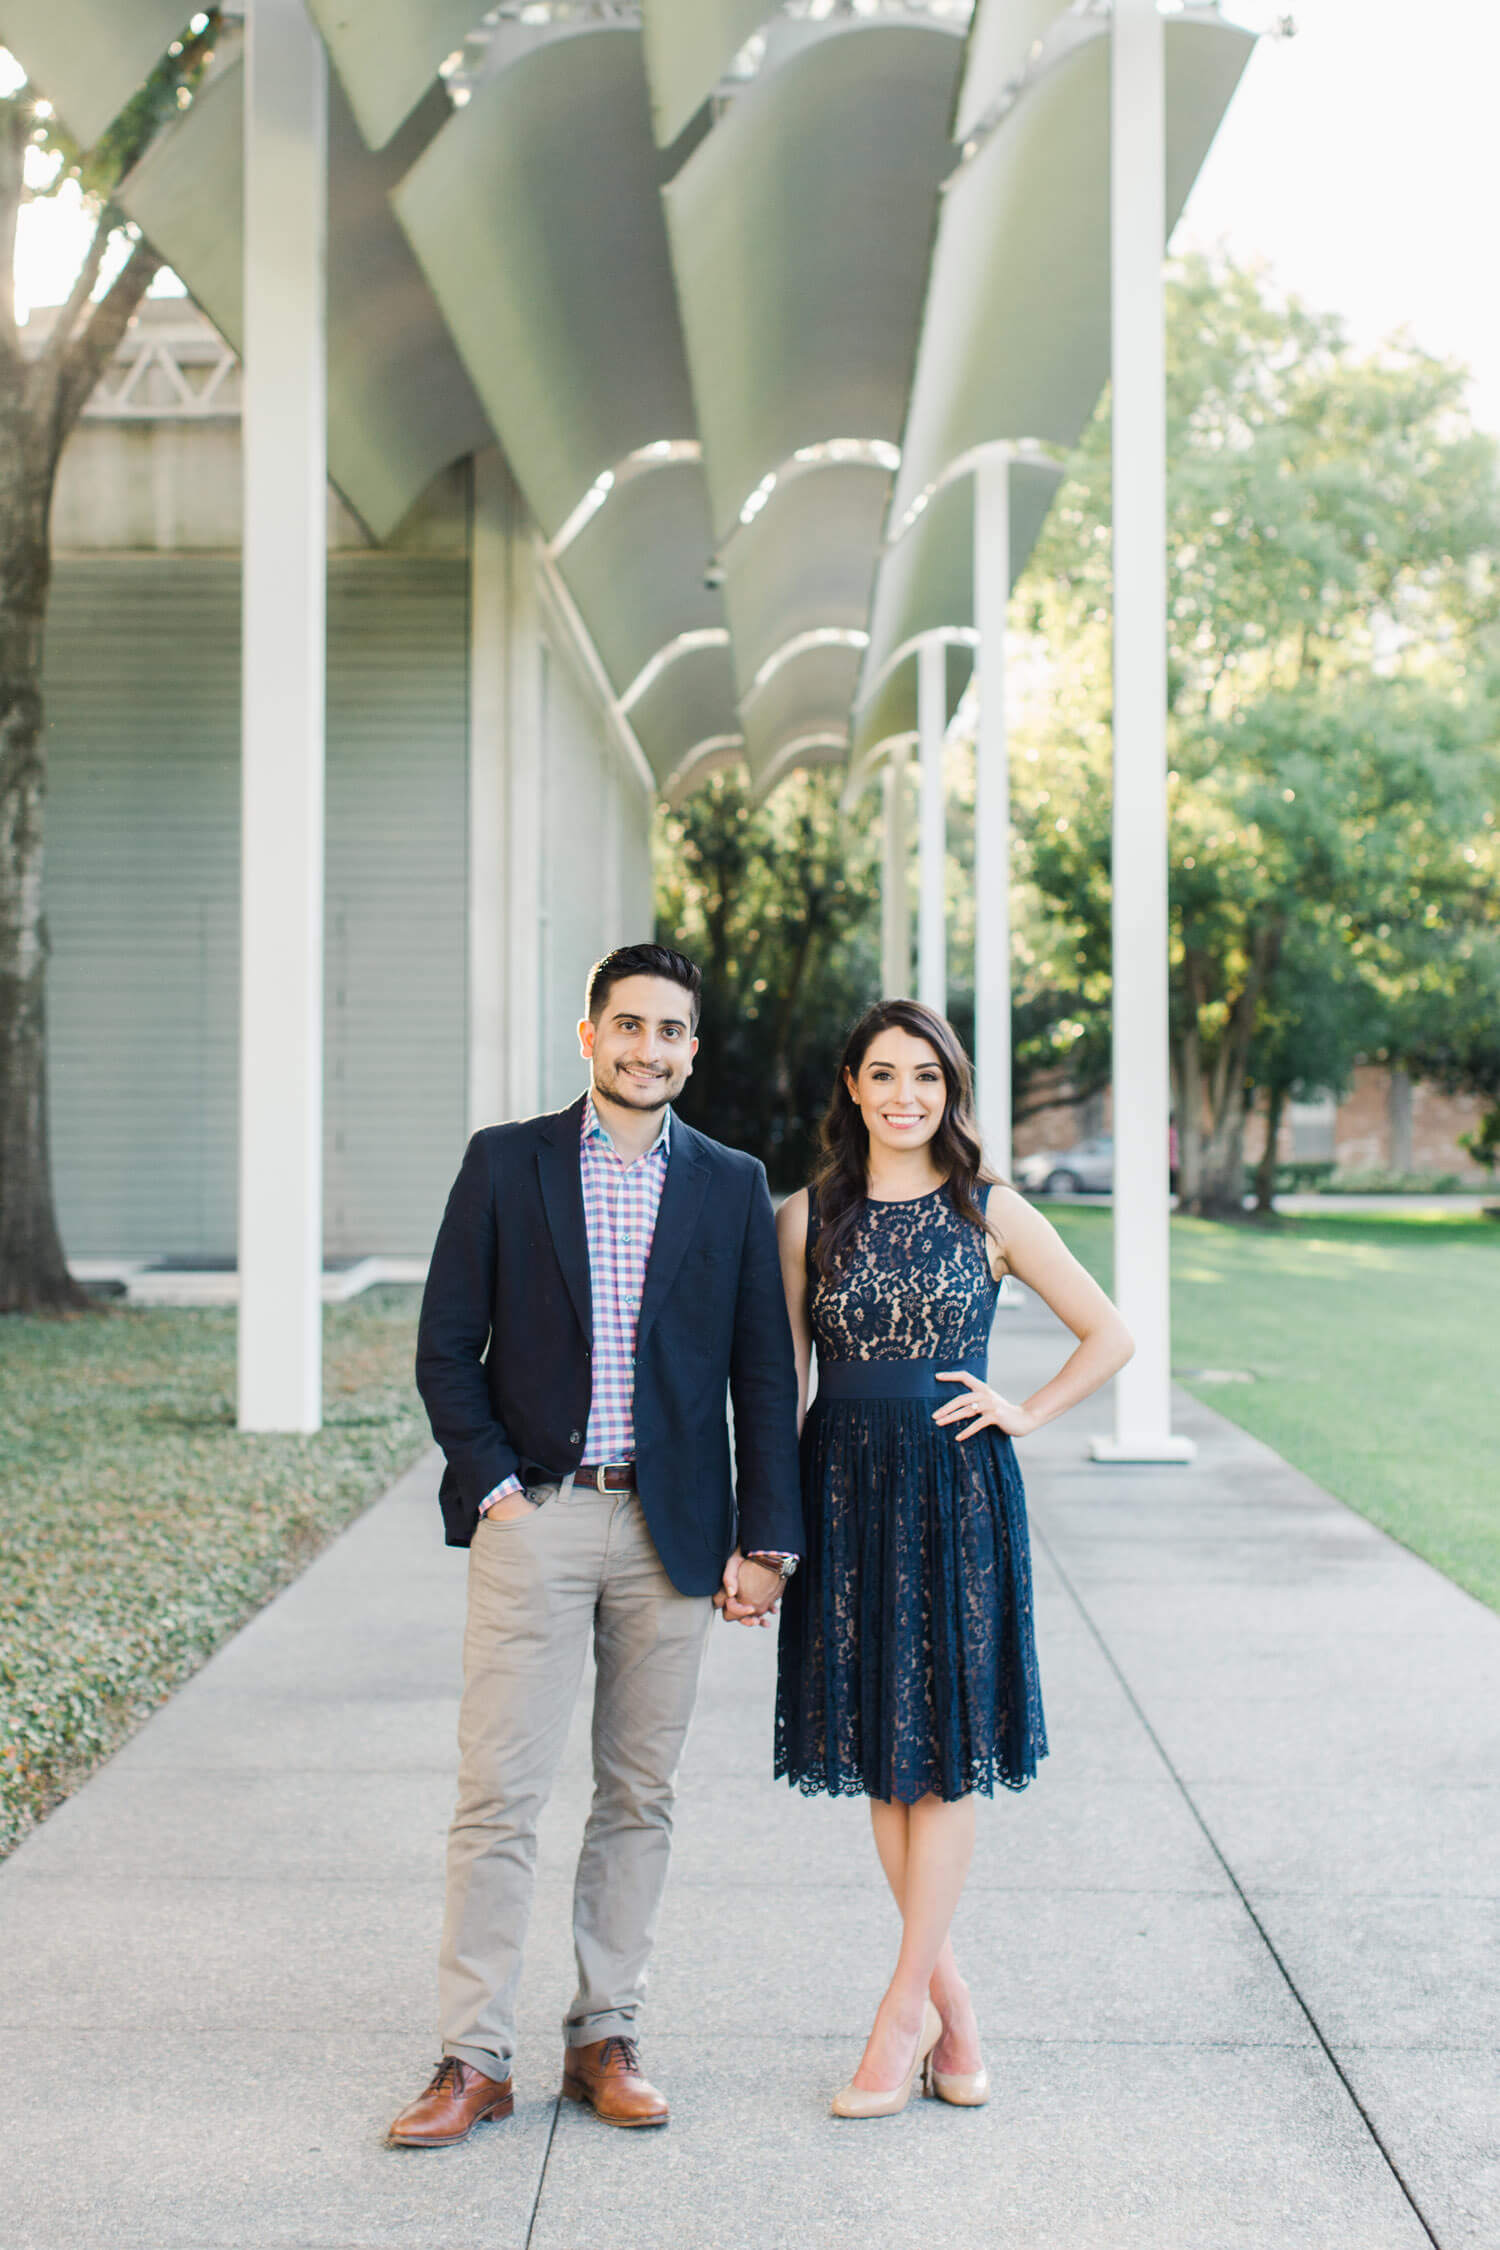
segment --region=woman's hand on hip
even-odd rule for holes
[[[935,1411],[933,1419],[938,1425],[953,1427],[960,1442],[984,1428],[996,1428],[1012,1438],[1025,1436],[1039,1426],[1039,1418],[1024,1407],[1014,1403],[965,1371],[941,1372],[935,1377],[939,1383],[966,1386]]]

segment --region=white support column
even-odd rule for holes
[[[507,676],[509,587],[510,485],[499,451],[491,446],[474,456],[470,588],[468,753],[468,873],[467,1117],[469,1133],[507,1117],[506,1046],[507,894]]]
[[[546,723],[541,632],[535,560],[526,542],[517,538],[512,551],[509,728],[507,759],[506,882],[507,929],[506,1068],[508,1114],[514,1118],[537,1114],[542,1104],[542,969],[543,735]]]
[[[1135,1341],[1135,1357],[1115,1381],[1115,1436],[1094,1442],[1100,1460],[1165,1462],[1191,1459],[1191,1442],[1172,1436],[1170,1407],[1168,923],[1167,900],[1164,256],[1165,210],[1163,29],[1156,0],[1114,0],[1111,121],[1114,680],[1112,914],[1115,1291]]]
[[[975,1049],[978,1115],[985,1149],[992,1167],[1006,1180],[1010,1176],[1012,1098],[1010,912],[1010,785],[1006,699],[1006,640],[1010,578],[1010,456],[999,450],[977,464],[974,491],[974,574],[979,703],[976,737],[975,888]]]
[[[314,1432],[321,1423],[322,1119],[326,529],[325,300],[327,94],[325,54],[301,0],[251,0],[247,13],[244,85],[244,244],[242,818],[238,1420],[243,1430]]]
[[[911,835],[908,738],[892,745],[883,774],[884,812],[884,851],[882,897],[882,987],[884,998],[910,997],[911,982],[911,920],[909,873]]]
[[[924,640],[918,652],[919,831],[918,998],[941,1015],[946,1013],[946,816],[944,781],[945,736],[947,723],[946,649],[936,637]]]

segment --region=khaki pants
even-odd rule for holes
[[[440,1964],[442,2050],[503,2079],[514,2054],[516,1998],[533,1889],[537,1824],[559,1765],[591,1633],[597,1669],[592,1736],[595,1789],[576,1873],[573,1922],[579,1986],[564,2026],[569,2046],[634,2032],[668,1868],[676,1775],[695,1701],[713,1603],[677,1592],[660,1563],[636,1495],[576,1488],[569,1482],[532,1491],[537,1511],[514,1520],[482,1519],[470,1550],[457,1810],[449,1835],[445,1921]]]

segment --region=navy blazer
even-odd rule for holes
[[[715,1590],[731,1549],[802,1552],[795,1365],[768,1189],[762,1164],[685,1126],[673,1113],[667,1172],[645,1280],[637,1337],[634,1399],[637,1487],[658,1555],[677,1589],[696,1596]],[[434,1434],[447,1459],[440,1496],[448,1544],[469,1544],[483,1497],[511,1474],[529,1486],[558,1482],[581,1462],[591,1396],[592,1302],[580,1159],[583,1098],[560,1113],[481,1130],[470,1141],[434,1247],[421,1313],[415,1375]],[[731,1476],[725,1392],[733,1401],[739,1495]]]

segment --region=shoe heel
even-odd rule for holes
[[[498,2122],[512,2116],[514,2107],[514,2094],[507,2094],[499,2099],[480,2115],[479,2121],[491,2121]]]
[[[576,2103],[587,2105],[589,2097],[581,2082],[564,2074],[561,2084],[561,2096]]]

